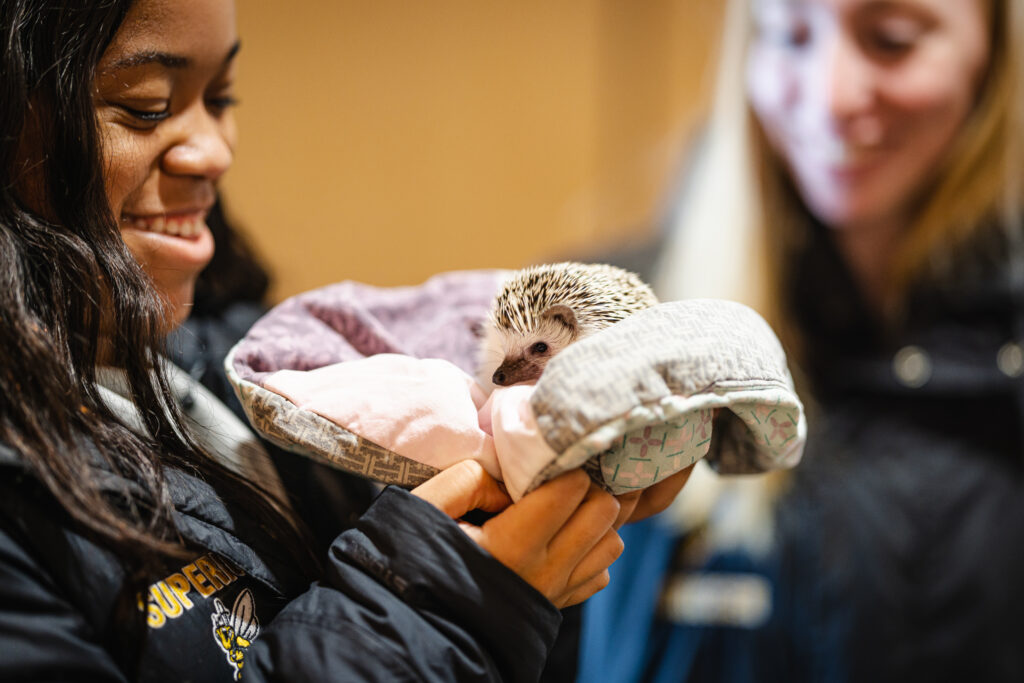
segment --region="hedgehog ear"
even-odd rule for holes
[[[541,315],[541,319],[548,319],[563,325],[575,338],[579,328],[577,319],[573,309],[568,306],[561,304],[556,304],[546,309]]]

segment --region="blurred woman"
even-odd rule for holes
[[[741,300],[763,312],[783,339],[811,410],[812,432],[803,464],[792,476],[728,482],[698,471],[676,505],[674,531],[655,521],[624,530],[626,552],[609,590],[586,607],[583,666],[623,673],[615,680],[1022,680],[1023,557],[1017,550],[1024,541],[1024,221],[1024,4],[1011,0],[735,0],[728,7],[713,116],[688,174],[689,182],[659,266],[658,289],[663,299],[708,295]],[[647,606],[640,639],[624,661],[593,654],[612,646],[611,615],[624,608],[627,594]]]

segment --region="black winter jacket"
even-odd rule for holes
[[[905,325],[883,329],[862,304],[850,276],[827,239],[820,238],[795,276],[793,296],[800,322],[809,340],[810,374],[819,402],[803,463],[794,473],[792,490],[779,507],[773,615],[760,640],[761,681],[1024,681],[1024,443],[1024,379],[1022,286],[1013,270],[1018,259],[999,248],[959,255],[960,268],[943,282],[919,287],[911,299]]]
[[[52,680],[247,681],[411,681],[536,680],[558,629],[559,613],[544,597],[476,545],[441,511],[399,489],[387,488],[352,529],[339,535],[330,546],[323,580],[308,587],[263,532],[201,480],[172,469],[166,474],[181,534],[196,551],[194,559],[170,563],[137,604],[145,636],[137,672],[128,664],[135,635],[115,613],[126,580],[114,556],[74,529],[63,510],[23,467],[16,452],[0,445],[0,680],[7,682]],[[124,484],[108,473],[109,486],[117,488]]]

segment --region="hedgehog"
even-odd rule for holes
[[[530,267],[516,272],[505,282],[494,301],[483,331],[480,349],[478,379],[483,387],[504,386],[537,379],[550,359],[570,344],[590,335],[658,302],[651,289],[636,274],[611,265],[564,262]]]

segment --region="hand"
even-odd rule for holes
[[[609,579],[607,567],[622,553],[623,543],[612,527],[620,511],[619,503],[609,494],[594,486],[583,470],[574,470],[544,484],[513,505],[500,486],[477,462],[468,460],[450,467],[415,489],[412,493],[433,504],[453,518],[457,518],[476,508],[491,511],[503,510],[479,527],[463,523],[462,529],[475,541],[560,608],[581,602],[606,586]]]
[[[623,523],[639,521],[662,511],[669,506],[688,480],[693,468],[692,465],[643,490],[623,494],[617,497],[621,507],[613,528],[619,529]]]

